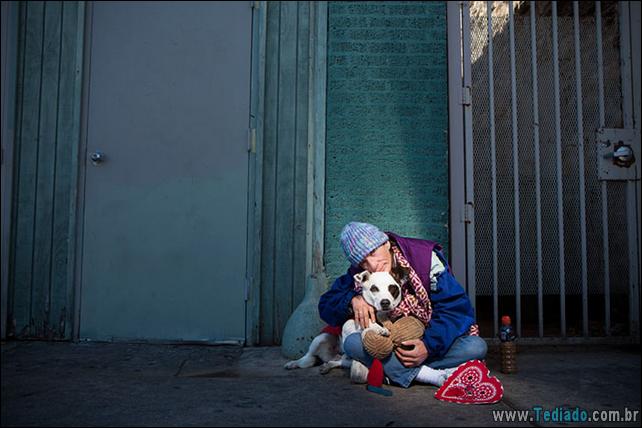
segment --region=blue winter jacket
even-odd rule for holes
[[[456,338],[465,334],[474,323],[474,311],[464,290],[451,273],[446,261],[440,251],[441,247],[432,241],[401,237],[391,232],[386,232],[390,239],[396,242],[400,249],[423,283],[429,291],[432,307],[432,317],[425,331],[423,339],[429,353],[430,360],[439,359],[445,355]],[[353,297],[358,294],[354,290],[353,276],[362,270],[357,267],[351,266],[346,273],[335,280],[331,288],[321,296],[318,307],[321,319],[332,326],[340,326],[352,316],[350,303]],[[433,249],[437,253],[446,268],[439,276],[435,285],[430,287],[430,271]]]

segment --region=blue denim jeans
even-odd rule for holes
[[[428,358],[423,364],[435,369],[453,368],[471,359],[484,359],[487,351],[487,344],[483,339],[477,336],[466,336],[459,336],[453,343],[449,350],[442,358],[434,359]],[[394,352],[389,356],[381,361],[386,375],[395,383],[405,388],[409,387],[411,383],[417,375],[421,366],[409,368],[404,366],[398,359]],[[361,333],[353,333],[347,337],[344,343],[344,350],[347,356],[353,359],[357,360],[370,367],[373,361],[373,357],[368,354],[363,347],[361,337]]]

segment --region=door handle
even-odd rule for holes
[[[98,165],[104,162],[105,158],[105,154],[101,152],[97,151],[93,153],[91,153],[90,158],[91,162],[95,165]]]

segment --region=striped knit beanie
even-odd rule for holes
[[[341,246],[347,258],[353,266],[358,266],[366,257],[369,253],[385,243],[389,239],[387,235],[381,231],[375,226],[367,223],[349,222],[343,229],[341,233]]]

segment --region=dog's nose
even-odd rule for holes
[[[385,299],[381,301],[381,306],[384,311],[390,307],[390,301],[387,299]]]

